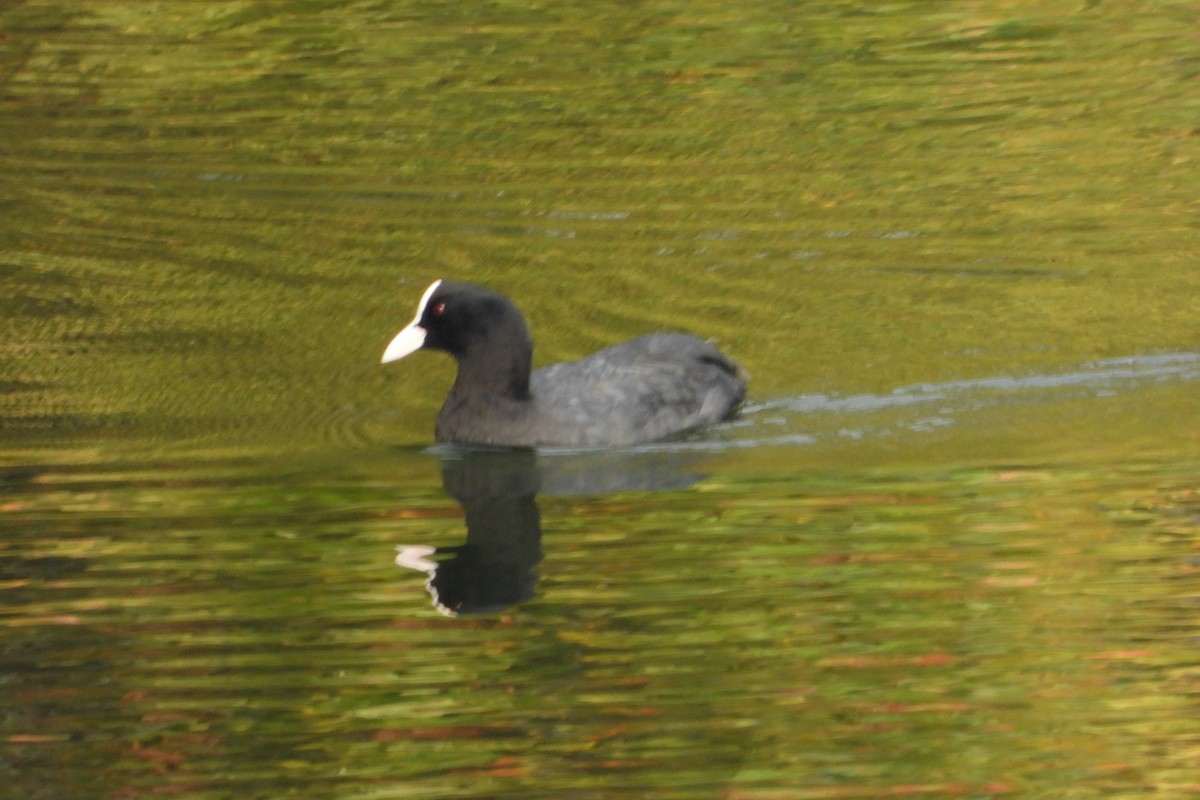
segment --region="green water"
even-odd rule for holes
[[[1198,12],[1189,2],[645,3],[174,2],[7,3],[0,8],[0,531],[0,796],[18,798],[563,798],[1190,797],[1200,790],[1200,624],[1200,356]],[[655,329],[682,328],[716,340],[753,375],[742,419],[684,442],[606,454],[468,454],[427,448],[453,364],[431,353],[382,368],[378,356],[435,277],[481,281],[514,296],[529,318],[542,365]]]

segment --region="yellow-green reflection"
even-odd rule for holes
[[[1194,787],[1197,297],[1194,8],[1182,3],[597,3],[215,2],[6,3],[0,11],[0,622],[8,713],[1,731],[21,796],[553,797],[567,795],[766,798],[926,795],[1181,793]],[[673,451],[697,460],[686,489],[539,497],[544,552],[537,598],[507,614],[467,621],[440,618],[416,576],[393,565],[397,544],[460,545],[464,526],[424,445],[453,368],[434,354],[382,369],[377,357],[429,280],[442,276],[485,282],[514,295],[530,317],[542,364],[659,327],[678,327],[716,338],[753,373],[753,403],[743,423]]]

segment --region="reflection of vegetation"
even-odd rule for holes
[[[884,391],[914,383],[1062,367],[1102,356],[1196,347],[1194,8],[1090,3],[1061,16],[1030,2],[843,4],[676,2],[639,3],[93,2],[1,4],[0,22],[0,465],[47,464],[0,473],[0,662],[6,665],[5,768],[23,796],[298,794],[323,797],[612,794],[713,796],[1169,792],[1194,782],[1196,443],[1193,387],[1168,385],[1132,396],[1000,412],[961,433],[828,449],[727,452],[711,480],[689,492],[545,499],[541,597],[515,614],[465,622],[436,618],[417,581],[390,563],[395,543],[461,541],[464,525],[425,459],[362,445],[379,439],[423,442],[443,391],[422,373],[379,370],[378,351],[429,279],[444,272],[501,285],[526,305],[546,363],[655,327],[688,327],[716,337],[753,372],[757,397]],[[1030,451],[1078,469],[957,469],[952,463]],[[945,464],[897,473],[848,467],[852,460]],[[358,471],[344,480],[302,474],[308,459]],[[285,454],[280,465],[244,458],[250,444]]]
[[[438,393],[374,368],[377,339],[411,298],[390,290],[398,276],[419,285],[440,272],[502,284],[540,320],[540,358],[558,360],[650,327],[702,328],[747,361],[760,393],[779,395],[800,386],[852,391],[1193,345],[1195,310],[1193,148],[1185,69],[1192,20],[1105,4],[1063,19],[1017,4],[871,9],[663,2],[635,7],[344,3],[96,3],[83,10],[10,3],[1,10],[0,79],[8,204],[0,242],[8,272],[0,304],[6,373],[57,390],[36,401],[102,420],[113,414],[189,421],[181,432],[294,439],[293,431],[353,408],[402,408],[399,436],[423,440],[420,422]],[[561,303],[576,283],[587,284],[587,303]],[[28,310],[60,302],[48,315]]]
[[[44,97],[48,92],[53,92],[61,83],[56,81],[39,84],[38,79],[43,71],[33,60],[45,37],[62,31],[83,16],[78,10],[37,3],[11,2],[6,4],[0,12],[5,34],[0,40],[0,86],[4,86],[4,100],[6,106],[24,85],[32,89],[36,88],[38,96]],[[66,59],[69,65],[74,59]]]
[[[115,794],[159,794],[182,785],[227,793],[328,787],[330,796],[357,797],[396,786],[415,794],[522,796],[535,783],[541,793],[692,790],[696,796],[805,790],[812,794],[879,796],[924,785],[932,793],[1172,791],[1190,781],[1187,743],[1194,728],[1194,615],[1188,592],[1197,533],[1195,464],[1087,468],[735,473],[714,464],[715,480],[691,492],[542,499],[546,549],[541,598],[511,615],[467,622],[444,620],[429,608],[418,578],[390,564],[396,542],[458,543],[465,526],[428,456],[388,455],[354,464],[354,477],[312,476],[266,463],[59,467],[13,476],[22,486],[0,503],[10,536],[0,563],[7,607],[6,659],[16,702],[1,735],[24,767],[15,776],[21,788],[95,786],[95,764]]]

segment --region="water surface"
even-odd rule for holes
[[[976,3],[484,4],[337,2],[7,3],[0,12],[0,676],[5,699],[0,768],[13,798],[727,797],[760,800],[897,796],[1186,797],[1197,793],[1200,485],[1196,100],[1196,8],[1189,3],[995,2]],[[743,418],[684,440],[604,453],[474,453],[428,446],[453,365],[434,353],[379,367],[382,348],[438,276],[485,282],[514,296],[530,318],[539,366],[658,328],[682,328],[716,340],[753,375]]]

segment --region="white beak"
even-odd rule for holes
[[[424,293],[419,303],[416,315],[413,321],[396,335],[387,346],[380,363],[389,363],[400,359],[414,352],[423,346],[427,333],[426,329],[420,325],[425,308],[431,296],[442,283],[440,279],[431,284]]]
[[[400,359],[414,352],[423,346],[427,331],[415,321],[402,330],[390,341],[383,354],[381,363],[389,363]]]

